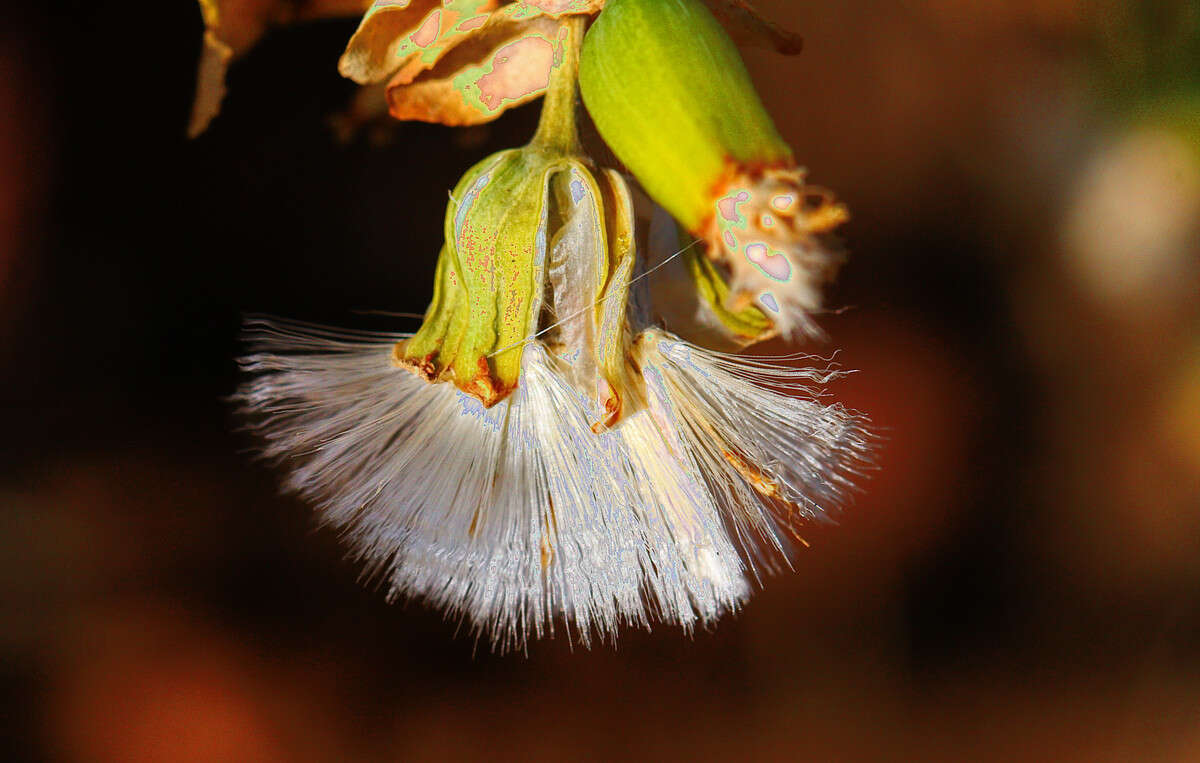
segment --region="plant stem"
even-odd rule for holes
[[[540,120],[531,144],[569,154],[578,153],[580,149],[576,123],[577,87],[579,56],[582,45],[587,17],[582,15],[571,15],[564,18],[560,27],[561,59],[552,69],[542,108]]]

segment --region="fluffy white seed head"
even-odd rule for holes
[[[525,349],[520,386],[510,397],[489,409],[449,384],[431,384],[390,363],[391,346],[402,336],[348,333],[257,320],[250,327],[251,353],[242,362],[253,376],[237,397],[265,444],[262,453],[288,470],[287,487],[316,502],[323,521],[340,529],[358,557],[397,596],[415,596],[469,621],[499,649],[521,646],[527,638],[554,632],[556,620],[584,645],[594,637],[613,639],[622,625],[663,621],[691,630],[739,607],[750,592],[750,579],[784,559],[796,521],[824,516],[846,500],[852,476],[868,455],[869,439],[860,416],[819,402],[815,389],[834,374],[703,351],[660,331],[644,332],[633,345],[642,398],[613,430],[593,432],[594,402],[572,382],[573,371],[537,341]]]
[[[565,174],[553,189],[546,260],[535,275],[543,285],[539,328],[522,346],[519,379],[513,392],[489,407],[449,383],[435,383],[393,364],[393,348],[407,336],[342,332],[257,319],[248,328],[251,353],[241,361],[251,375],[237,399],[264,442],[262,453],[288,471],[287,487],[314,502],[324,522],[339,529],[372,576],[384,582],[392,596],[415,596],[467,621],[501,650],[563,627],[583,645],[595,638],[612,640],[623,625],[676,624],[688,632],[742,606],[759,574],[784,562],[799,523],[832,513],[850,496],[850,479],[868,456],[869,439],[861,416],[821,401],[819,388],[838,374],[791,364],[800,357],[769,361],[705,351],[659,329],[638,332],[650,315],[636,269],[629,196],[619,175],[606,171],[589,185],[578,172]],[[781,332],[814,308],[802,277],[782,292]],[[603,204],[587,203],[589,186],[606,195]],[[744,292],[747,274],[731,269]]]

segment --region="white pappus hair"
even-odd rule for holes
[[[520,382],[512,395],[489,409],[448,383],[429,383],[391,364],[392,346],[405,335],[344,332],[255,318],[247,326],[251,353],[240,361],[252,376],[235,397],[264,443],[261,454],[289,470],[285,487],[316,503],[322,521],[339,529],[371,574],[386,582],[391,597],[414,595],[469,622],[497,648],[522,647],[528,637],[553,633],[556,619],[585,646],[593,636],[613,640],[622,625],[663,621],[690,630],[742,605],[760,571],[786,560],[797,520],[825,517],[848,499],[852,478],[868,461],[872,441],[861,415],[819,401],[818,388],[838,373],[706,351],[656,329],[640,334],[631,353],[644,381],[644,401],[612,430],[593,434],[594,406],[568,379],[562,362],[538,341],[524,347]]]

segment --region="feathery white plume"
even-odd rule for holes
[[[325,522],[341,529],[370,570],[386,580],[392,596],[414,595],[467,618],[500,649],[522,645],[527,637],[551,632],[559,616],[585,645],[594,634],[614,639],[619,626],[660,620],[691,629],[741,605],[759,565],[771,566],[787,551],[794,520],[822,516],[845,500],[849,477],[867,454],[869,438],[858,415],[818,402],[813,387],[837,375],[704,351],[658,330],[642,333],[632,352],[644,379],[645,405],[608,432],[593,433],[594,402],[571,382],[566,364],[536,341],[526,347],[518,390],[490,409],[451,385],[429,383],[391,364],[392,345],[403,336],[341,333],[302,325],[255,320],[249,326],[253,353],[242,362],[254,376],[238,396],[266,442],[263,453],[292,470],[286,486],[316,502]]]

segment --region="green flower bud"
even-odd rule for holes
[[[690,230],[698,230],[712,213],[712,189],[731,171],[731,165],[792,166],[792,152],[778,133],[760,101],[739,54],[721,26],[699,0],[609,0],[586,35],[580,63],[580,87],[586,105],[606,142],[635,175],[650,195]]]
[[[727,287],[706,289],[711,299],[722,293],[724,304],[713,312],[729,316],[755,306],[773,325],[768,333],[817,332],[807,314],[820,308],[819,287],[832,277],[841,259],[828,253],[816,237],[838,226],[848,215],[824,192],[813,193],[760,101],[735,46],[700,0],[609,0],[585,38],[580,65],[580,88],[586,105],[603,138],[653,198],[694,235],[706,240],[709,255],[729,281]],[[697,284],[712,283],[713,274],[696,271]]]

